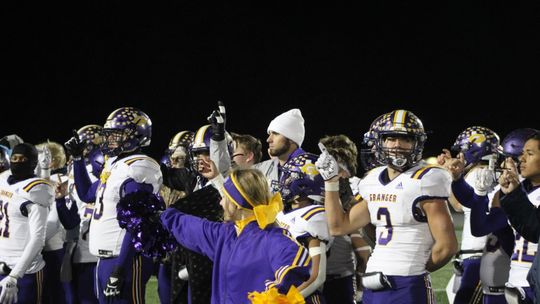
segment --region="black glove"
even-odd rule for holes
[[[121,292],[123,282],[122,277],[122,273],[121,268],[117,266],[113,270],[108,280],[107,281],[106,287],[103,292],[104,292],[105,297],[119,297]]]
[[[66,148],[67,153],[71,155],[72,157],[77,158],[82,156],[85,146],[85,144],[81,142],[78,134],[76,130],[73,130],[73,134],[74,136],[64,144]]]
[[[210,116],[208,117],[208,121],[211,125],[212,131],[212,139],[216,141],[221,141],[225,139],[225,108],[222,102],[218,100],[218,110],[214,110]]]

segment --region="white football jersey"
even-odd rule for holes
[[[65,202],[69,205],[75,203],[77,204],[78,213],[81,220],[79,227],[79,233],[76,246],[73,253],[73,263],[88,263],[97,262],[97,257],[91,254],[89,250],[89,232],[91,220],[94,210],[94,203],[87,203],[82,201],[77,194],[72,167],[69,173],[68,188],[68,195]],[[90,180],[93,184],[97,179],[91,172],[92,168],[89,164],[86,168],[89,173]]]
[[[511,258],[510,273],[508,282],[515,286],[524,287],[528,287],[527,275],[537,252],[538,244],[529,242],[522,237],[514,230],[516,236],[514,252]],[[540,188],[536,188],[527,195],[531,203],[537,207],[540,206]]]
[[[368,262],[366,272],[380,271],[387,275],[408,276],[426,273],[426,264],[430,256],[431,249],[434,242],[425,216],[420,206],[420,202],[431,199],[447,199],[450,191],[451,176],[445,170],[435,166],[428,166],[421,164],[413,167],[402,173],[391,181],[386,182],[386,167],[379,167],[372,170],[360,183],[360,194],[368,204],[371,221],[376,227],[376,242],[374,250]]]
[[[471,232],[470,218],[471,216],[471,209],[464,206],[462,206],[463,211],[464,215],[462,237],[461,246],[461,250],[477,250],[480,252],[476,254],[463,254],[461,258],[466,258],[473,255],[481,255],[481,252],[485,245],[487,240],[487,236],[477,237],[473,236]],[[465,176],[465,180],[470,186],[474,188],[477,180],[477,175],[481,168],[476,167],[469,171],[467,175]]]
[[[96,194],[96,200],[89,235],[89,242],[90,252],[94,255],[101,257],[111,257],[119,255],[121,247],[125,234],[125,230],[119,227],[116,208],[117,204],[120,200],[120,188],[127,180],[132,179],[136,182],[150,184],[153,188],[153,193],[158,193],[162,183],[162,176],[159,165],[156,161],[146,155],[136,154],[120,159],[114,157],[107,160],[100,178],[100,182]]]
[[[311,205],[293,210],[287,213],[279,212],[276,219],[277,224],[281,227],[289,231],[294,238],[297,239],[308,236],[324,241],[328,242],[327,250],[330,246],[330,242],[334,239],[330,235],[325,214],[324,206],[318,205]]]
[[[65,230],[60,221],[58,213],[54,203],[49,209],[49,214],[47,220],[46,240],[45,242],[44,251],[53,251],[57,250],[62,249],[65,241]],[[67,181],[67,177],[63,174],[58,173],[56,174],[52,174],[49,179],[54,188],[58,184]]]
[[[14,268],[22,255],[28,243],[30,233],[29,228],[28,215],[26,207],[29,204],[35,203],[45,207],[50,207],[54,201],[54,192],[53,188],[48,181],[40,178],[31,178],[9,185],[5,177],[0,180],[0,261],[6,262],[10,268]],[[45,264],[41,254],[36,254],[25,273],[34,273],[43,268]]]

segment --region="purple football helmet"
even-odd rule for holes
[[[172,153],[179,146],[183,146],[187,148],[189,148],[192,144],[194,140],[195,134],[194,132],[188,131],[180,131],[171,139],[169,143],[168,148],[171,152]]]
[[[82,155],[87,155],[92,149],[100,148],[104,140],[103,135],[103,127],[98,125],[90,124],[92,125],[87,125],[80,128],[77,132],[79,136],[80,141],[85,144],[85,149]]]
[[[108,116],[103,129],[105,140],[102,147],[103,152],[109,156],[116,156],[122,153],[127,153],[135,151],[142,147],[148,146],[151,142],[152,128],[152,123],[148,115],[140,110],[132,107],[123,107],[114,111]]]
[[[320,174],[317,170],[315,166],[318,156],[311,153],[306,153],[297,156],[289,160],[282,168],[282,174],[280,180],[280,192],[284,202],[288,203],[297,198],[310,198],[320,202],[322,199],[322,193],[324,190],[324,181]]]
[[[473,126],[466,129],[458,135],[458,136],[452,147],[453,152],[454,151],[463,153],[467,165],[478,163],[486,156],[494,154],[499,154],[500,150],[499,141],[499,136],[493,131],[485,127],[479,126]]]
[[[540,131],[530,128],[522,128],[514,130],[507,135],[503,140],[501,144],[503,149],[503,154],[508,157],[511,157],[515,159],[519,158],[521,155],[526,141],[535,134]]]
[[[105,159],[104,161],[104,156],[101,150],[97,148],[96,148],[88,152],[85,158],[87,164],[90,164],[92,168],[92,173],[95,177],[99,178],[104,167]]]
[[[368,171],[380,165],[381,165],[377,160],[375,156],[375,142],[376,140],[374,136],[373,130],[375,125],[379,123],[384,115],[381,115],[375,119],[371,124],[369,130],[365,133],[361,144],[360,155],[360,160],[363,168]]]
[[[374,139],[375,151],[375,158],[378,163],[382,165],[387,165],[397,170],[402,171],[413,166],[422,159],[422,154],[427,136],[424,130],[423,124],[419,118],[411,112],[406,110],[396,110],[385,114],[375,120],[372,129],[372,135]],[[414,139],[414,146],[410,149],[392,149],[384,147],[384,143],[387,137],[406,137]]]

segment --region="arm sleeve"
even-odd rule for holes
[[[228,150],[227,139],[222,140],[218,141],[211,139],[210,144],[210,159],[215,163],[218,170],[223,176],[228,176],[228,172],[231,167],[231,158]]]
[[[465,180],[462,176],[457,180],[452,182],[451,185],[452,192],[458,201],[464,206],[468,208],[473,208],[471,207],[474,203],[473,200],[474,190]]]
[[[501,208],[492,208],[487,214],[489,202],[487,196],[478,196],[473,193],[472,198],[473,202],[471,205],[471,217],[470,221],[471,227],[471,232],[473,236],[478,237],[483,236],[501,229],[507,226],[507,220],[508,220],[506,216]]]
[[[213,260],[216,250],[216,244],[218,244],[220,237],[224,232],[224,228],[226,224],[208,221],[197,217],[185,214],[180,211],[173,208],[169,208],[161,214],[161,221],[166,230],[170,232],[181,245],[189,249],[206,256]]]
[[[513,191],[501,198],[501,205],[508,217],[512,226],[517,232],[527,240],[531,242],[537,243],[540,235],[540,211],[530,201],[527,195],[520,186]]]
[[[30,264],[36,256],[38,254],[42,251],[45,242],[46,228],[46,224],[48,213],[48,209],[43,206],[35,204],[28,204],[26,208],[28,212],[29,234],[29,240],[19,260],[9,275],[19,278],[22,278]]]
[[[77,193],[80,199],[85,202],[90,203],[94,202],[96,198],[95,192],[96,187],[93,192],[91,190],[93,185],[85,165],[84,160],[81,159],[73,161],[73,169],[76,188]]]
[[[72,203],[70,208],[67,207],[65,198],[61,197],[63,198],[56,199],[56,206],[59,218],[60,221],[64,228],[68,230],[72,229],[76,227],[80,224],[80,217],[78,213],[77,206],[75,202]]]
[[[280,293],[285,294],[288,292],[291,286],[299,286],[310,277],[311,261],[308,250],[296,242],[283,235],[278,236],[269,237],[271,241],[267,246],[269,253],[269,258],[271,265],[275,272],[275,280],[266,283],[266,288],[267,290],[273,287],[276,287]]]

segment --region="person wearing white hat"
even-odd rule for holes
[[[267,131],[268,135],[267,142],[269,146],[268,153],[271,157],[271,159],[254,165],[255,168],[263,172],[267,178],[272,191],[275,192],[279,191],[279,186],[280,168],[290,159],[298,155],[305,153],[301,148],[305,136],[304,119],[299,109],[292,109],[279,115],[270,122]]]

